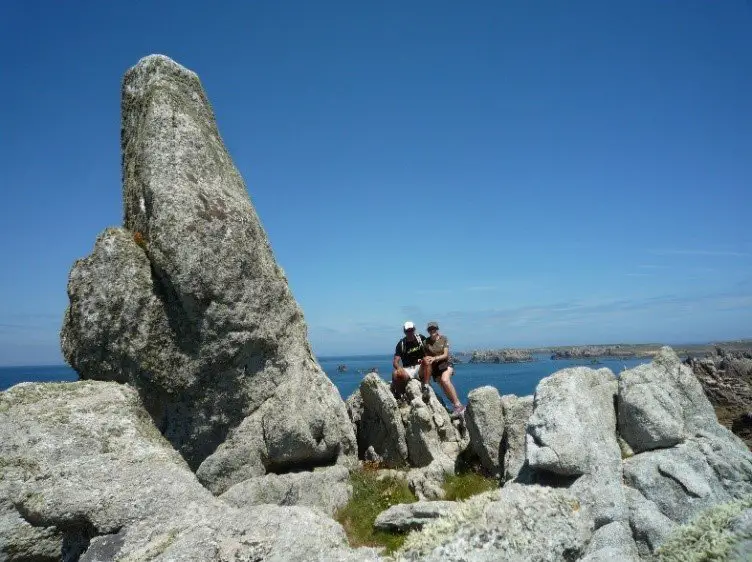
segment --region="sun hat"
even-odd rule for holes
[[[432,321],[430,322],[429,322],[427,326],[427,330],[436,329],[438,330],[439,328],[438,322]]]

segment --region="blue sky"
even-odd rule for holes
[[[277,257],[306,316],[311,340],[317,354],[391,353],[403,321],[438,320],[455,349],[614,342],[686,342],[752,337],[752,44],[752,3],[746,1],[432,2],[72,2],[13,0],[0,3],[1,76],[0,101],[0,245],[0,365],[60,363],[58,334],[67,300],[65,288],[72,261],[88,254],[102,229],[122,222],[119,140],[119,89],[123,72],[148,53],[165,53],[199,74],[214,108],[222,136],[244,178]]]

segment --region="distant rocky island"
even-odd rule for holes
[[[534,361],[535,360],[531,352],[527,350],[517,349],[506,349],[484,350],[475,350],[467,352],[461,352],[452,355],[453,361],[457,363],[513,363]]]

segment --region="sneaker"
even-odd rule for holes
[[[428,385],[423,385],[422,388],[421,395],[422,393],[422,398],[424,402],[428,402],[430,399],[430,391]]]
[[[459,406],[455,406],[453,410],[453,415],[456,416],[462,416],[465,412],[466,408],[465,406],[460,404]]]

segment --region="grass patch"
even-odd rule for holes
[[[470,471],[460,474],[447,476],[442,486],[446,494],[444,499],[451,501],[458,501],[466,499],[472,496],[499,488],[499,482],[496,478],[488,477],[474,471]]]
[[[374,530],[373,525],[377,515],[389,507],[401,503],[414,503],[417,499],[410,490],[406,481],[393,478],[377,481],[377,472],[372,469],[364,469],[352,472],[350,477],[353,488],[352,497],[348,504],[337,512],[335,519],[343,526],[352,547],[365,546],[379,546],[386,547],[387,552],[392,552],[401,547],[405,540],[407,534],[399,533],[393,533]]]

